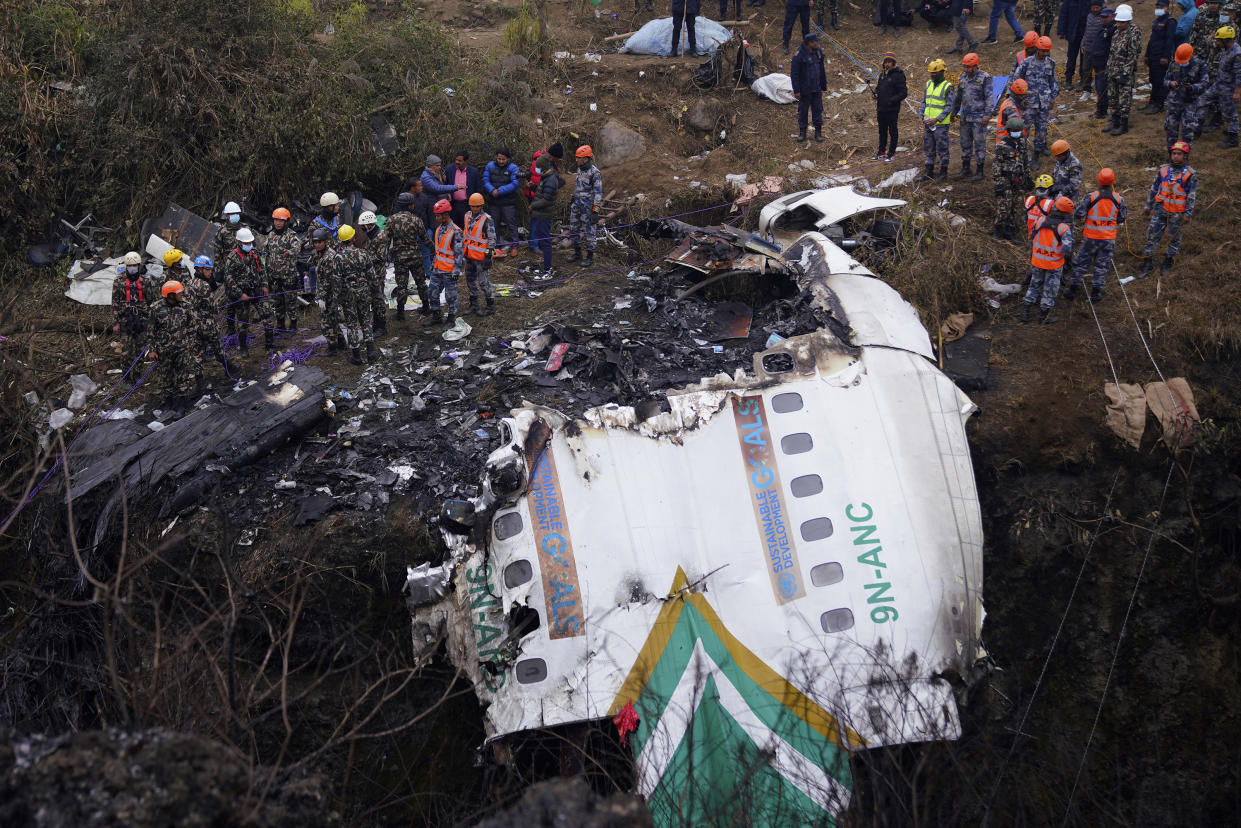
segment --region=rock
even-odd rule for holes
[[[600,131],[598,140],[595,146],[597,160],[600,167],[614,166],[642,157],[646,151],[646,141],[639,133],[611,118]]]
[[[725,108],[722,102],[714,98],[702,98],[691,105],[685,118],[686,124],[696,130],[707,132],[711,132],[715,130],[718,119],[725,114]]]
[[[510,55],[500,62],[500,75],[506,75],[523,68],[529,64],[529,60],[521,54]]]
[[[526,790],[520,801],[505,810],[492,815],[477,824],[475,828],[508,828],[512,826],[550,826],[571,825],[583,828],[645,828],[654,824],[646,803],[637,794],[615,793],[605,799],[593,792],[582,775],[569,778],[553,779],[535,784]]]

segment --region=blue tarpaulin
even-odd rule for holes
[[[991,104],[994,109],[1009,80],[1009,76],[992,77]]]

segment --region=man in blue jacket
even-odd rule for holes
[[[799,134],[797,138],[798,142],[806,140],[808,121],[813,120],[814,132],[814,141],[823,142],[821,130],[823,118],[822,95],[827,88],[823,52],[819,49],[819,36],[813,32],[804,35],[803,44],[792,60],[791,77],[794,96],[798,101],[798,120]]]
[[[1062,0],[1057,25],[1057,35],[1067,43],[1064,85],[1067,90],[1072,86],[1073,77],[1080,53],[1081,75],[1084,79],[1087,75],[1088,54],[1083,51],[1083,40],[1086,34],[1087,20],[1091,13],[1091,7],[1096,4],[1094,0]]]
[[[483,184],[484,192],[491,205],[491,214],[496,224],[500,244],[494,255],[498,257],[517,255],[517,246],[520,240],[516,218],[516,194],[521,181],[521,172],[519,167],[511,161],[511,151],[506,147],[502,147],[497,150],[495,159],[487,164],[483,173]],[[506,229],[511,244],[504,244],[502,236]]]
[[[1176,22],[1168,13],[1169,0],[1156,0],[1155,16],[1145,54],[1151,86],[1150,100],[1141,111],[1146,114],[1152,114],[1163,111],[1167,92],[1164,79],[1172,59],[1176,43]]]
[[[425,165],[420,177],[423,187],[423,191],[434,203],[440,199],[448,199],[457,188],[451,183],[445,183],[442,178],[442,159],[434,154],[429,154],[425,161]]]

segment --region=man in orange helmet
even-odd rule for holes
[[[277,207],[272,214],[272,230],[268,236],[265,251],[265,265],[275,318],[274,323],[281,331],[289,332],[296,329],[298,308],[297,293],[303,286],[298,271],[298,261],[303,251],[304,241],[290,226],[291,213],[286,207]]]
[[[1031,262],[1029,286],[1024,297],[1020,319],[1023,323],[1029,321],[1032,305],[1039,304],[1041,311],[1040,324],[1052,324],[1059,320],[1052,313],[1059,290],[1064,264],[1072,259],[1073,243],[1072,225],[1066,220],[1074,210],[1074,203],[1066,197],[1061,196],[1055,200],[1053,208],[1049,215],[1035,225],[1031,238]]]
[[[1052,45],[1051,37],[1041,36],[1038,41],[1036,54],[1023,60],[1015,74],[1016,78],[1024,80],[1028,86],[1027,102],[1022,114],[1028,130],[1033,136],[1032,155],[1036,160],[1039,155],[1049,155],[1046,137],[1051,114],[1059,89],[1056,73],[1055,61],[1050,56]]]
[[[460,227],[453,223],[451,215],[452,207],[447,199],[442,199],[433,206],[436,223],[433,235],[433,254],[432,273],[428,290],[429,315],[423,320],[423,325],[443,324],[446,320],[440,308],[440,295],[442,290],[447,302],[447,324],[453,325],[458,303],[457,281],[463,269],[464,234]]]
[[[1052,144],[1051,151],[1055,161],[1052,173],[1054,183],[1050,193],[1053,198],[1063,195],[1075,200],[1081,191],[1083,178],[1083,168],[1081,163],[1072,152],[1068,142],[1060,138]]]
[[[165,406],[178,410],[184,408],[187,402],[182,396],[192,388],[196,396],[202,393],[204,382],[201,362],[196,353],[195,344],[197,323],[187,305],[181,301],[184,287],[180,281],[170,280],[161,287],[162,299],[156,302],[152,310],[151,357],[156,360],[161,374]]]
[[[569,231],[574,251],[568,261],[579,261],[582,268],[593,266],[596,245],[596,226],[602,222],[599,213],[603,199],[602,178],[599,169],[594,166],[593,149],[588,145],[581,145],[575,152],[578,168],[570,210]],[[586,255],[582,256],[583,240],[586,248]]]
[[[1210,82],[1206,64],[1195,54],[1194,47],[1187,42],[1177,46],[1172,65],[1165,76],[1164,83],[1168,93],[1165,99],[1166,114],[1164,124],[1167,146],[1170,147],[1180,139],[1190,145],[1196,137],[1200,120],[1199,99],[1209,86]]]
[[[1089,298],[1092,303],[1099,301],[1114,254],[1119,225],[1127,221],[1127,207],[1123,196],[1114,192],[1115,174],[1111,168],[1102,168],[1097,177],[1098,188],[1082,198],[1078,203],[1074,213],[1077,218],[1084,221],[1082,233],[1084,240],[1076,256],[1073,260],[1071,282],[1064,295],[1066,299],[1074,299],[1078,289],[1083,285],[1086,272],[1092,270],[1092,286]]]
[[[972,51],[962,58],[963,71],[958,81],[958,91],[953,102],[953,117],[960,116],[962,168],[961,177],[971,174],[971,160],[977,161],[973,176],[974,180],[983,180],[986,154],[986,135],[991,98],[992,80],[990,74],[980,69],[978,55]]]
[[[1152,216],[1142,254],[1143,266],[1135,276],[1140,279],[1150,276],[1154,268],[1153,256],[1167,231],[1168,239],[1160,273],[1170,272],[1179,249],[1183,227],[1190,222],[1194,209],[1198,182],[1195,170],[1187,164],[1191,147],[1184,141],[1173,144],[1169,151],[1170,161],[1159,168],[1146,198],[1144,214]]]

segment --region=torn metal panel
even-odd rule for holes
[[[759,235],[775,241],[781,234],[792,233],[794,238],[802,233],[814,230],[823,231],[832,226],[859,215],[887,209],[893,209],[905,206],[905,200],[877,198],[859,194],[848,185],[825,189],[801,191],[774,200],[762,208],[759,219]]]

